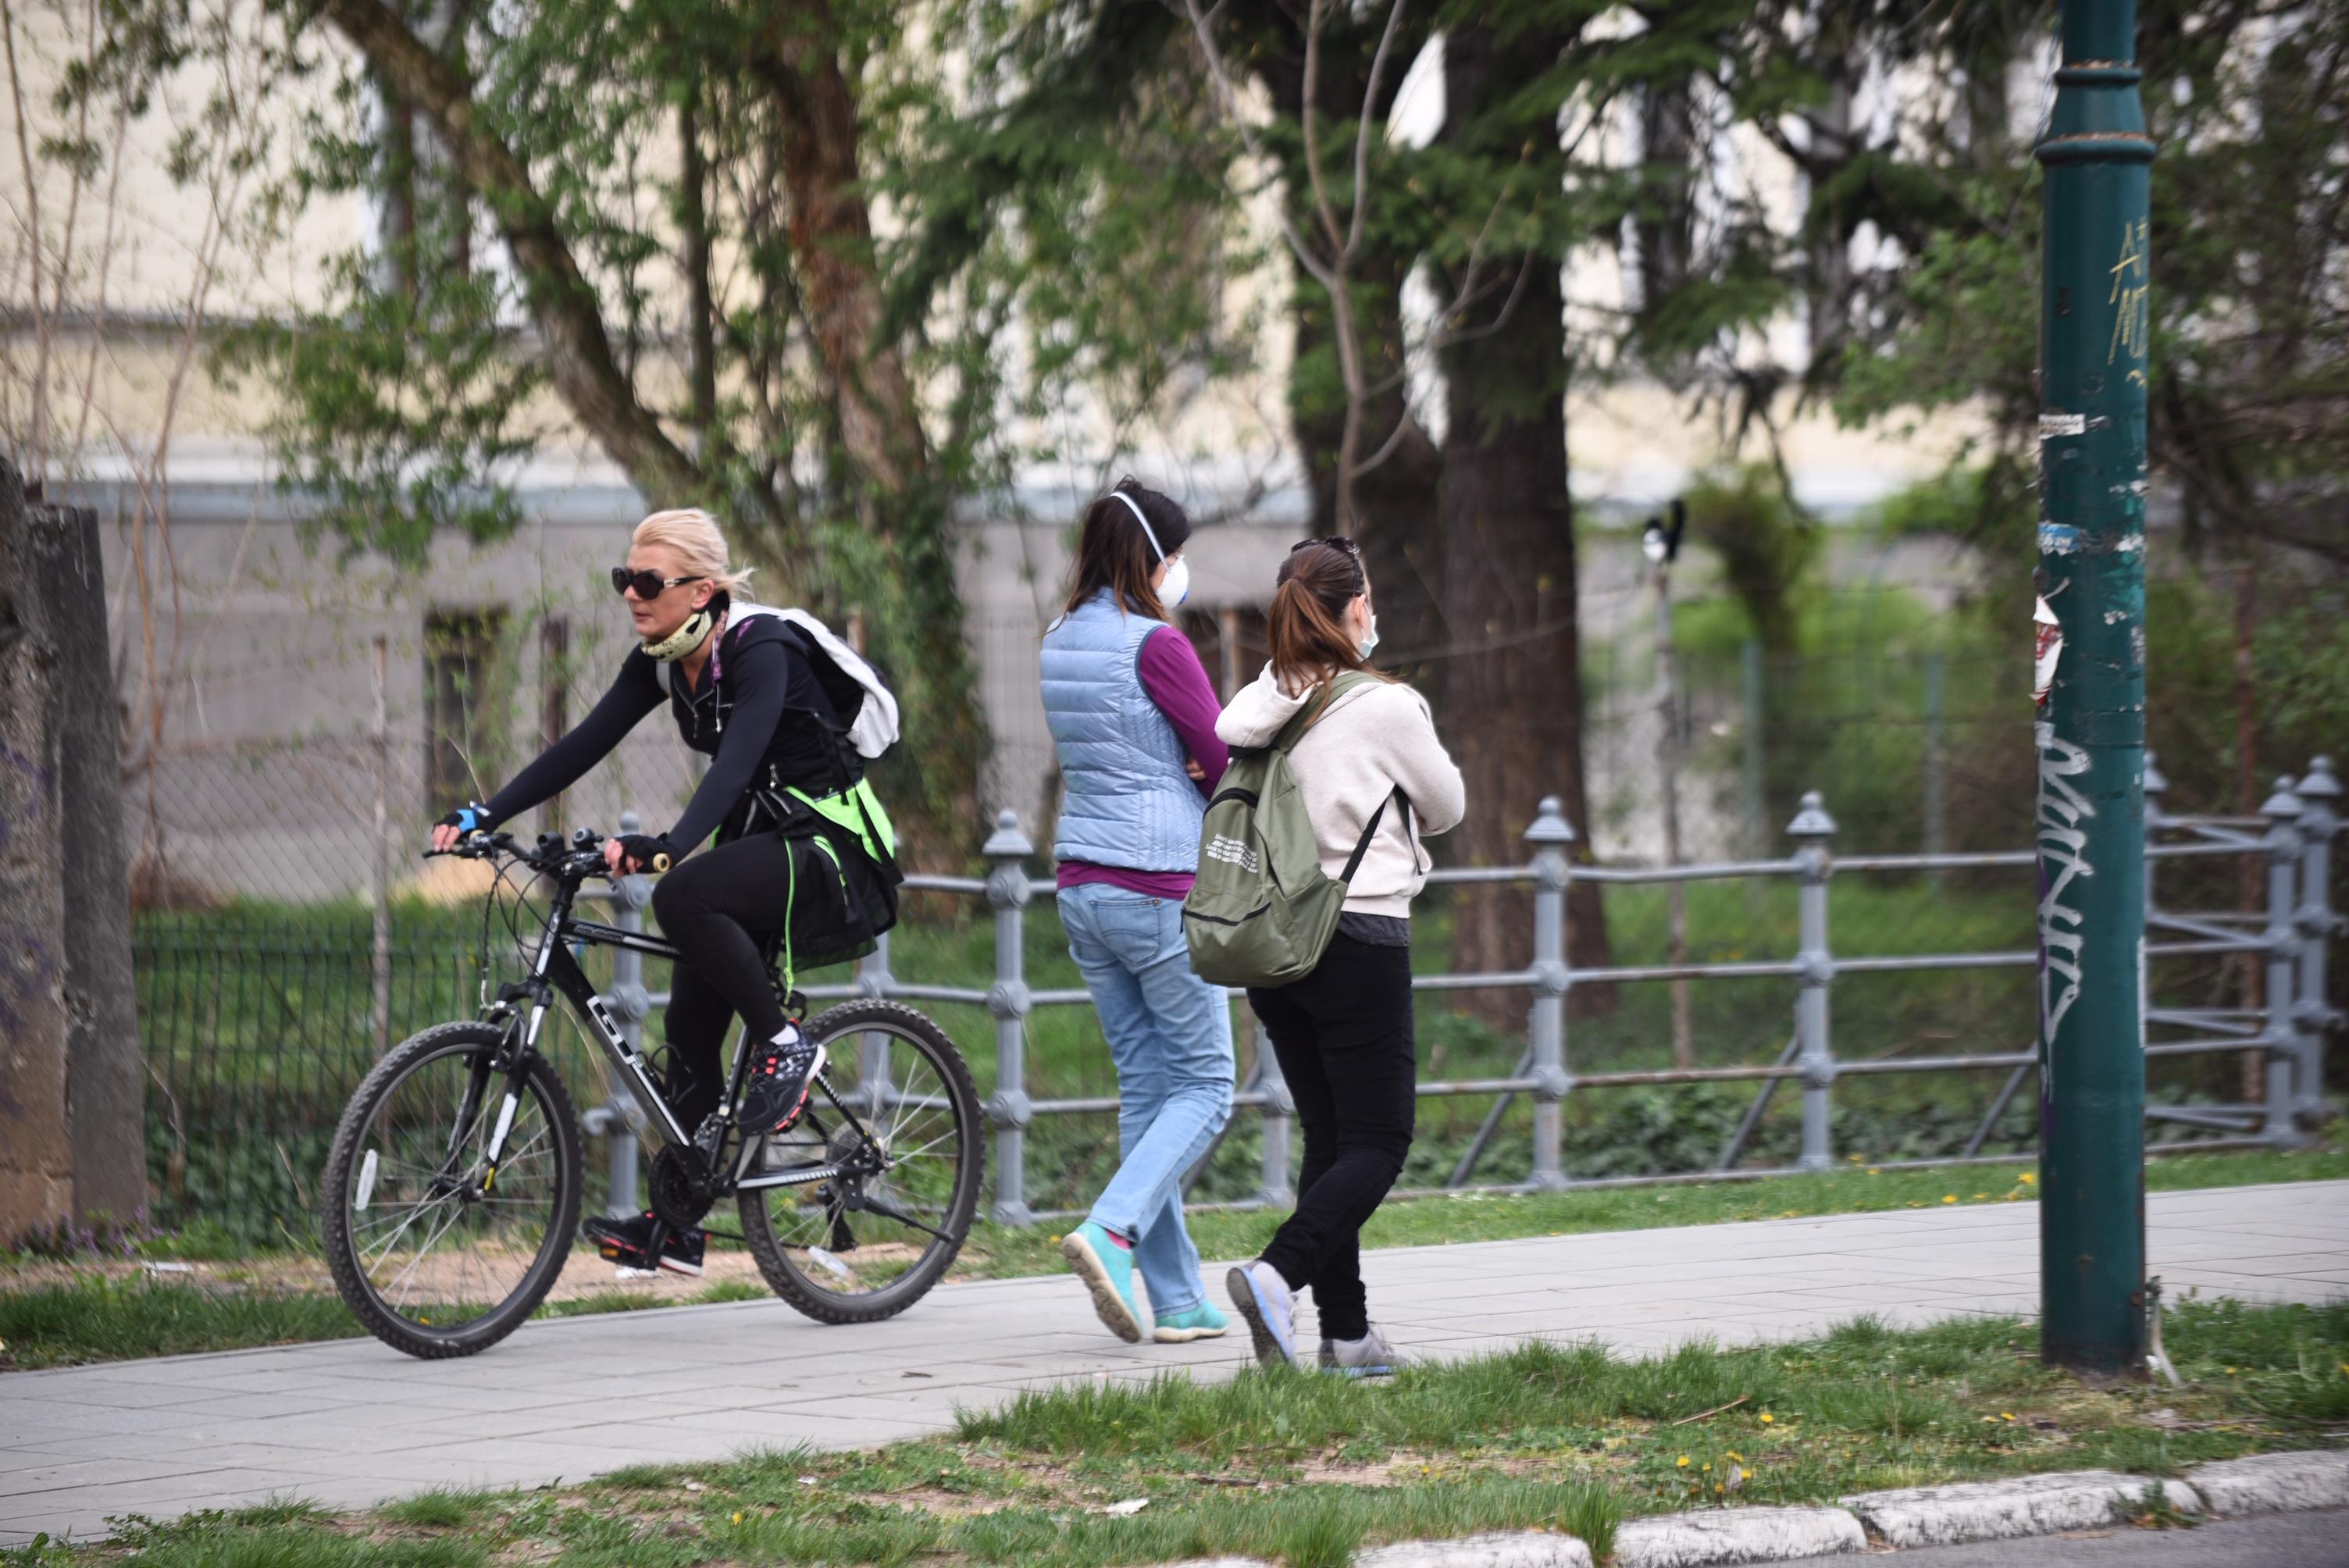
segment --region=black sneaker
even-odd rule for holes
[[[812,1083],[827,1060],[823,1047],[806,1041],[794,1027],[789,1027],[786,1037],[758,1047],[746,1078],[739,1124],[746,1138],[780,1133],[793,1124],[804,1107]]]
[[[592,1216],[583,1223],[583,1231],[598,1244],[599,1255],[620,1265],[624,1274],[650,1274],[657,1268],[695,1277],[703,1275],[707,1233],[699,1227],[682,1233],[671,1232],[663,1241],[657,1266],[647,1255],[657,1221],[649,1212],[633,1219]]]

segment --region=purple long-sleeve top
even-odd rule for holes
[[[1163,712],[1188,753],[1203,769],[1202,794],[1209,797],[1229,765],[1229,750],[1215,731],[1222,707],[1194,646],[1184,634],[1170,625],[1151,634],[1144,641],[1138,663],[1138,675],[1147,695]],[[1195,877],[1190,872],[1151,872],[1070,860],[1058,866],[1057,885],[1061,888],[1099,882],[1156,897],[1180,899],[1188,894]]]

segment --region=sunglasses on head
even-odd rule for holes
[[[1292,546],[1291,554],[1316,546],[1328,546],[1350,556],[1360,557],[1360,547],[1358,542],[1350,536],[1331,536],[1324,538],[1308,538]]]
[[[666,578],[650,570],[631,571],[624,566],[616,566],[610,570],[610,580],[616,593],[626,595],[632,588],[639,600],[648,601],[657,597],[668,587],[705,580],[698,576],[684,576]]]

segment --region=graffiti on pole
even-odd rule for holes
[[[2039,760],[2035,832],[2044,887],[2037,910],[2042,954],[2040,1010],[2044,1037],[2051,1048],[2062,1020],[2079,997],[2083,973],[2085,939],[2083,911],[2066,900],[2075,881],[2095,874],[2087,854],[2088,834],[2080,824],[2095,815],[2095,809],[2070,781],[2087,772],[2092,762],[2086,750],[2055,736],[2053,724],[2042,720],[2034,725]],[[2052,1059],[2045,1068],[2052,1075]]]
[[[2117,261],[2108,271],[2113,282],[2108,302],[2115,309],[2114,327],[2108,346],[2107,366],[2113,365],[2125,349],[2132,365],[2127,379],[2143,386],[2146,380],[2142,366],[2149,346],[2149,221],[2140,220],[2134,224],[2124,224]]]

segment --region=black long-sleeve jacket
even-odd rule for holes
[[[487,827],[493,827],[564,790],[605,757],[666,696],[686,746],[714,758],[685,810],[665,836],[681,852],[688,852],[737,815],[754,786],[770,782],[821,794],[845,788],[863,774],[854,750],[837,741],[837,711],[813,670],[807,645],[799,633],[775,617],[761,615],[728,624],[697,688],[688,694],[682,669],[671,666],[665,684],[659,663],[639,648],[631,650],[613,685],[582,721],[526,766],[486,803]]]

